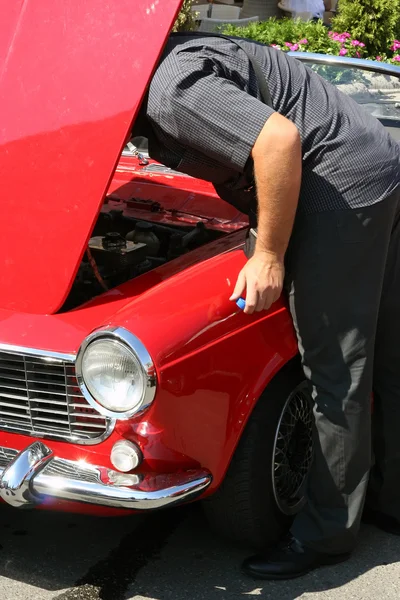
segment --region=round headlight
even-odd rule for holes
[[[117,418],[129,418],[151,402],[151,391],[152,383],[149,379],[148,371],[151,360],[141,343],[135,337],[124,330],[118,329],[119,335],[111,335],[101,331],[89,337],[78,356],[77,365],[77,372],[79,383],[86,398],[91,404],[95,403],[97,410],[103,414]],[[128,338],[129,342],[122,338]],[[137,346],[138,352],[134,352]]]

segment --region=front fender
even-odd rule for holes
[[[210,492],[220,484],[245,425],[258,399],[270,380],[298,352],[290,316],[283,301],[278,301],[271,310],[250,316],[245,314],[229,299],[238,274],[246,259],[240,245],[193,265],[150,289],[114,316],[115,324],[125,327],[140,338],[152,356],[158,375],[158,390],[152,407],[139,421],[133,420],[127,427],[133,435],[142,436],[148,452],[156,462],[167,455],[187,457],[196,465],[209,469],[214,477]]]

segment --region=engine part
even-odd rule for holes
[[[141,263],[146,257],[146,245],[142,243],[136,243],[132,241],[128,241],[117,232],[110,232],[103,236],[98,236],[92,237],[89,241],[89,248],[97,263],[105,268],[106,270],[119,271]]]
[[[182,241],[182,248],[188,248],[193,244],[200,245],[206,242],[208,238],[207,231],[205,226],[203,222],[199,222],[193,230],[183,236]]]
[[[153,224],[146,221],[138,221],[136,224],[135,229],[126,235],[126,240],[131,241],[138,243],[144,243],[147,248],[147,256],[157,256],[160,248],[160,240],[156,235],[153,230]]]

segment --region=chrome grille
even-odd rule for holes
[[[19,451],[7,448],[0,447],[0,467],[1,469],[5,469],[12,460],[17,456],[18,452]]]
[[[95,443],[104,439],[111,427],[110,420],[100,414],[87,403],[77,383],[74,362],[51,356],[6,351],[0,349],[0,429],[22,433],[33,436],[60,439],[80,443]]]

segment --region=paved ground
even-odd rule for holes
[[[244,600],[251,597],[270,600],[400,600],[400,539],[386,535],[370,528],[363,528],[358,550],[351,561],[337,567],[322,569],[309,576],[289,583],[265,584],[254,582],[241,575],[238,566],[248,551],[231,545],[216,537],[209,529],[197,507],[170,511],[139,518],[103,519],[51,514],[43,512],[24,512],[0,506],[0,600]]]

